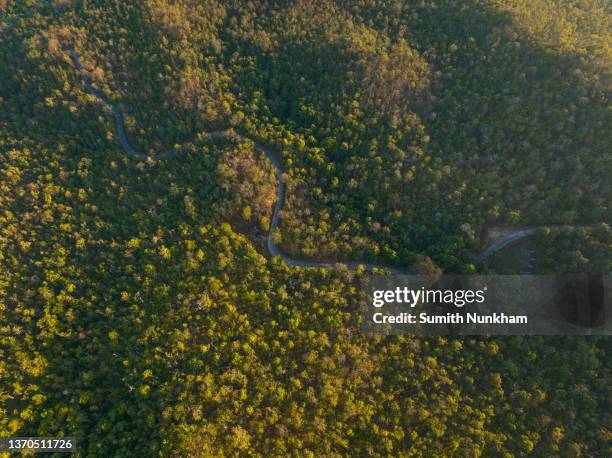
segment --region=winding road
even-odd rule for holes
[[[292,258],[283,253],[275,243],[273,235],[280,222],[280,213],[284,204],[286,187],[283,178],[284,171],[278,156],[267,148],[233,129],[204,132],[210,138],[232,138],[251,142],[257,150],[262,151],[274,167],[277,183],[277,193],[271,222],[267,237],[267,247],[271,257],[278,257],[289,266],[296,267],[323,268],[335,268],[339,265],[343,265],[352,270],[362,267],[368,270],[380,269],[388,271],[396,275],[404,274],[408,272],[385,265],[358,261],[338,262],[326,262],[308,261]],[[99,93],[88,82],[77,52],[73,50],[66,50],[78,72],[86,92],[95,97],[98,103],[114,117],[119,140],[122,148],[131,157],[146,159],[147,155],[137,151],[130,145],[126,134],[123,116]],[[474,262],[481,262],[494,253],[501,250],[510,244],[521,239],[535,234],[538,228],[532,228],[517,231],[502,238],[491,245],[474,258]],[[174,148],[156,155],[155,159],[165,159],[177,156],[182,152],[181,148]],[[560,229],[572,226],[548,226],[552,229]]]

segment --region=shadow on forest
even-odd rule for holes
[[[611,191],[609,177],[612,163],[605,157],[612,138],[605,128],[611,120],[605,91],[595,67],[589,69],[578,54],[563,54],[556,49],[538,44],[536,38],[516,24],[510,14],[474,1],[446,1],[436,2],[437,9],[417,8],[418,16],[407,15],[405,25],[413,45],[423,51],[433,48],[438,56],[449,55],[448,60],[434,59],[432,65],[443,74],[434,84],[433,93],[437,100],[433,107],[436,117],[422,115],[432,139],[432,150],[460,172],[445,190],[452,192],[464,180],[478,185],[468,201],[484,196],[489,208],[501,202],[508,209],[522,210],[530,223],[545,224],[595,221],[611,216],[607,204]]]
[[[460,228],[466,222],[477,232],[479,227],[495,222],[529,224],[589,223],[610,219],[609,197],[612,193],[609,177],[612,171],[607,152],[612,139],[606,127],[611,122],[606,93],[597,68],[589,64],[577,53],[563,53],[551,46],[543,46],[508,13],[473,1],[448,1],[436,2],[436,7],[405,6],[399,15],[392,1],[387,12],[377,17],[369,8],[341,2],[356,17],[362,16],[364,24],[397,37],[404,35],[439,74],[432,82],[433,103],[428,111],[418,112],[431,141],[428,152],[439,170],[450,166],[450,174],[442,179],[427,174],[422,181],[435,183],[437,191],[424,194],[417,189],[401,189],[402,194],[423,204],[393,228],[389,243],[398,251],[407,246],[438,258],[453,257],[470,242]],[[350,112],[351,88],[345,84],[354,71],[339,42],[324,45],[296,39],[280,42],[278,51],[272,53],[250,46],[256,60],[251,80],[259,85],[251,90],[265,94],[268,108],[283,123],[298,131],[306,131],[311,124],[321,123],[326,128],[325,114],[314,113],[306,118],[299,111],[300,100],[323,88],[332,92],[322,106],[330,107],[344,103],[345,112]],[[358,196],[341,186],[351,197],[354,212],[344,217],[362,220],[368,200],[377,195],[378,184],[385,182],[385,176],[375,176],[377,170],[371,169],[358,179],[371,183],[361,189],[370,195]],[[328,153],[327,157],[341,170],[349,163]],[[386,215],[398,209],[381,202],[377,213]],[[324,184],[328,171],[322,169],[311,173]],[[306,157],[298,158],[306,167],[315,168]],[[325,200],[309,198],[317,208]],[[434,218],[441,208],[444,214],[442,220]],[[327,202],[342,200],[342,196],[336,195]],[[326,150],[324,134],[318,141]],[[366,134],[377,136],[383,129]]]

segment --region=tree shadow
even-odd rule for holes
[[[467,223],[477,234],[479,228],[494,222],[517,224],[587,224],[611,218],[609,198],[612,193],[609,177],[612,169],[609,153],[612,136],[606,127],[612,122],[603,68],[580,53],[584,50],[566,51],[540,43],[534,35],[516,22],[511,14],[471,0],[459,2],[445,0],[434,3],[422,2],[417,6],[394,2],[370,8],[340,1],[356,22],[389,34],[394,40],[405,39],[426,57],[435,74],[431,90],[431,105],[416,108],[426,133],[432,138],[425,150],[436,170],[431,174],[420,168],[416,182],[398,189],[400,201],[417,203],[405,208],[406,218],[389,225],[392,234],[383,236],[391,250],[407,256],[411,250],[425,252],[444,265],[451,266],[470,257],[478,241],[461,228]],[[255,69],[257,85],[264,92],[271,114],[296,131],[306,132],[311,124],[330,125],[319,110],[335,110],[342,95],[349,98],[355,94],[352,84],[346,84],[352,68],[342,47],[309,45],[303,41],[283,43],[281,53],[263,53]],[[328,170],[308,171],[324,188],[324,198],[309,197],[315,207],[322,205],[333,210],[334,202],[342,201],[343,208],[354,207],[340,218],[366,221],[365,215],[380,219],[397,209],[397,199],[385,199],[380,185],[390,181],[390,170],[385,174],[368,162],[354,178],[366,184],[353,191],[344,186],[352,175],[345,170],[359,153],[353,140],[351,153],[340,156],[330,153],[325,136],[317,134],[318,145],[322,146],[340,178],[340,189],[329,191]],[[331,103],[321,105],[306,119],[296,110],[300,100],[319,88],[323,81]],[[336,143],[352,140],[351,135],[370,139],[389,131],[373,128],[364,135],[356,134],[357,128]],[[365,210],[374,197],[382,200],[373,216]],[[392,155],[382,147],[377,150],[387,168]],[[382,237],[366,230],[374,242]],[[322,168],[304,160],[309,169]],[[341,196],[350,193],[350,200]]]
[[[609,198],[612,193],[609,177],[612,169],[609,153],[612,137],[606,126],[612,121],[605,84],[605,70],[581,55],[582,49],[570,54],[540,43],[530,31],[518,25],[511,15],[475,1],[442,1],[433,9],[415,9],[418,15],[409,14],[404,25],[419,50],[433,49],[436,56],[446,55],[444,59],[434,58],[432,64],[442,74],[433,87],[435,118],[423,116],[432,139],[432,151],[457,170],[456,178],[449,180],[446,190],[450,192],[464,180],[471,184],[460,206],[483,198],[485,204],[477,208],[488,220],[497,219],[508,222],[513,210],[519,211],[518,221],[531,224],[584,223],[610,218]],[[483,218],[462,207],[469,219],[481,224]],[[499,218],[493,210],[495,206],[501,206]]]

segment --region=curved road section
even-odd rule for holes
[[[388,271],[395,275],[406,274],[406,272],[393,267],[372,263],[355,261],[341,262],[326,262],[308,261],[292,258],[283,253],[275,243],[273,235],[280,222],[280,213],[284,205],[285,191],[285,184],[282,177],[284,172],[279,157],[267,148],[233,129],[206,132],[209,138],[235,138],[252,143],[256,149],[264,153],[275,169],[277,184],[276,200],[267,238],[267,247],[271,257],[278,257],[289,266],[296,267],[323,268],[337,268],[339,264],[343,265],[352,270],[362,267],[368,270],[379,269]],[[77,52],[73,50],[66,50],[78,72],[86,92],[93,96],[114,118],[121,148],[130,156],[144,159],[149,157],[145,154],[137,151],[130,145],[126,134],[123,116],[99,93],[88,82]],[[473,262],[481,262],[494,253],[521,239],[536,234],[537,227],[518,231],[504,237],[491,245],[475,258]],[[181,148],[174,148],[156,155],[157,159],[164,159],[174,157],[181,153]],[[551,229],[568,228],[572,226],[550,226]]]

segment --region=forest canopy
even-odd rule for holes
[[[365,270],[291,268],[265,249],[278,185],[275,170],[254,142],[273,150],[284,170],[285,202],[274,238],[283,252],[296,258],[326,261],[368,261],[425,273],[495,271],[495,263],[480,266],[472,260],[485,246],[481,234],[491,227],[541,227],[529,242],[539,261],[529,266],[541,273],[612,270],[611,209],[610,14],[603,0],[320,1],[72,0],[0,1],[0,436],[78,436],[80,456],[388,456],[610,456],[610,338],[602,337],[417,338],[364,336],[358,329],[358,289]],[[67,50],[78,52],[86,81],[123,116],[128,142],[145,157],[129,157],[122,147],[114,118],[86,88]],[[202,135],[230,128],[242,135],[231,138]],[[181,153],[165,160],[158,153],[176,147]]]

